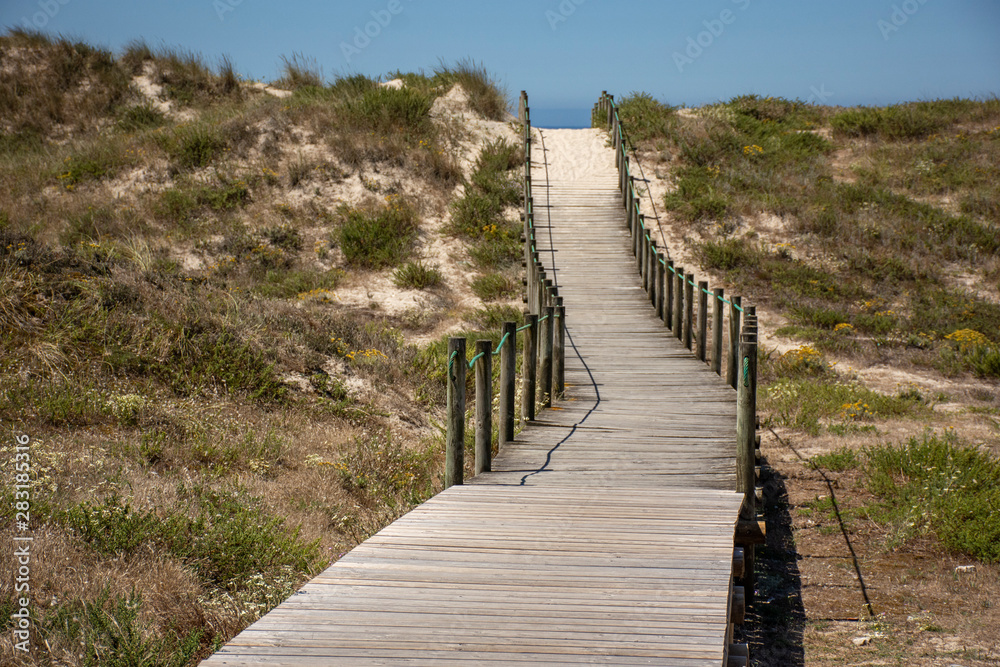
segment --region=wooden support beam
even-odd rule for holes
[[[733,598],[731,606],[730,621],[738,626],[744,623],[746,607],[746,603],[745,590],[743,586],[735,586],[733,590]]]
[[[525,318],[527,328],[524,331],[524,342],[522,356],[522,404],[521,409],[522,423],[535,420],[536,389],[537,347],[538,314],[526,313]]]
[[[743,547],[734,547],[733,554],[733,576],[739,578],[743,576],[745,569],[745,553]]]
[[[491,470],[492,446],[492,340],[477,340],[475,347],[475,418],[475,458],[474,473],[477,475]]]
[[[742,519],[737,522],[734,537],[734,543],[739,546],[746,546],[762,544],[766,543],[766,526],[764,521]]]
[[[515,421],[516,348],[516,322],[504,322],[501,332],[503,342],[500,353],[500,387],[498,413],[498,449],[514,439]]]
[[[466,358],[466,338],[449,338],[448,353],[447,416],[445,488],[464,483],[464,451],[466,380],[467,363]]]

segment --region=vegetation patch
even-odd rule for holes
[[[355,266],[374,269],[399,265],[409,257],[416,241],[419,224],[417,212],[408,202],[396,195],[388,195],[385,204],[359,208],[342,207],[339,211],[341,224],[336,236],[336,240],[348,263]]]

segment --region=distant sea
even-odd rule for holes
[[[591,109],[557,108],[547,108],[549,109],[530,107],[531,123],[534,127],[546,129],[554,129],[559,128],[574,129],[587,128],[591,127]]]

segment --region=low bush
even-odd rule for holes
[[[401,198],[390,195],[390,200],[386,205],[364,208],[342,207],[339,212],[342,219],[341,225],[336,234],[336,239],[348,263],[354,266],[374,269],[398,265],[406,260],[412,251],[417,235],[419,221],[415,209]]]
[[[394,283],[397,287],[417,289],[424,289],[441,285],[443,278],[441,272],[435,267],[419,262],[408,262],[395,270],[393,274]]]
[[[986,452],[962,442],[951,432],[939,435],[927,434],[919,438],[911,438],[904,446],[881,445],[865,450],[864,474],[866,487],[883,501],[875,516],[894,526],[903,538],[926,534],[935,534],[948,549],[974,557],[985,562],[1000,562],[1000,525],[995,518],[996,507],[1000,506],[1000,462]]]

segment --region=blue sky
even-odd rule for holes
[[[1000,6],[996,0],[624,0],[352,0],[285,0],[279,3],[260,0],[1,0],[0,26],[31,26],[119,50],[132,39],[143,38],[152,46],[177,46],[200,53],[212,64],[227,53],[243,75],[268,80],[279,77],[281,58],[296,52],[316,59],[328,77],[345,73],[383,75],[392,70],[414,71],[470,57],[485,64],[514,94],[528,90],[535,124],[587,123],[587,111],[602,89],[620,96],[641,89],[671,104],[702,105],[749,92],[836,105],[877,104],[945,97],[978,97],[1000,94]]]

